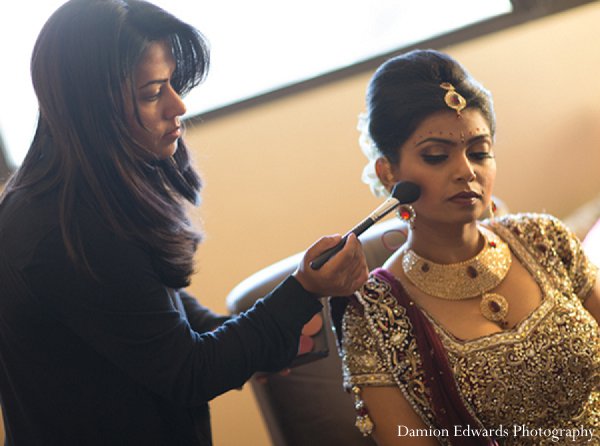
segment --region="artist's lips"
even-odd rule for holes
[[[177,127],[165,134],[166,137],[171,138],[179,138],[181,135],[181,127]]]

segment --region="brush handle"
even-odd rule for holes
[[[374,224],[375,220],[368,218],[355,227],[349,232],[345,235],[342,238],[334,247],[330,248],[322,253],[317,257],[310,263],[310,267],[314,270],[318,270],[334,255],[343,249],[348,238],[351,233],[354,233],[357,237]]]

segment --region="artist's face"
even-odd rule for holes
[[[391,165],[393,181],[408,180],[420,185],[422,189],[421,197],[413,204],[417,217],[417,222],[464,224],[477,220],[490,205],[491,196],[496,174],[496,167],[489,125],[479,110],[467,108],[461,112],[460,118],[454,110],[436,112],[422,122],[400,150],[400,159],[397,165]]]
[[[160,159],[164,159],[174,154],[177,147],[177,141],[180,137],[182,132],[180,118],[186,111],[185,106],[177,92],[173,88],[171,84],[171,78],[175,69],[175,61],[169,46],[163,42],[155,42],[150,45],[145,52],[143,57],[134,70],[134,94],[142,124],[136,119],[132,104],[127,105],[127,124],[136,141]]]

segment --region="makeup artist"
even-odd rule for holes
[[[209,63],[208,46],[200,32],[150,3],[133,0],[69,0],[45,24],[37,40],[31,62],[31,72],[40,110],[36,133],[23,164],[9,181],[0,199],[0,393],[8,445],[211,445],[208,400],[243,384],[256,370],[275,371],[284,367],[296,356],[301,328],[321,307],[318,296],[352,293],[368,278],[363,253],[355,237],[318,272],[307,266],[314,257],[339,242],[340,236],[324,237],[309,248],[295,272],[246,313],[231,319],[216,315],[185,293],[193,272],[193,258],[200,238],[186,216],[185,201],[196,204],[201,183],[189,160],[180,120],[186,109],[181,97],[204,79]]]

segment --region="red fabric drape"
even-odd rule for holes
[[[455,426],[460,426],[461,430],[470,427],[471,431],[482,428],[481,424],[472,416],[465,406],[459,392],[444,348],[440,339],[430,321],[417,306],[413,304],[408,294],[394,276],[385,269],[377,269],[372,274],[384,280],[392,286],[392,292],[401,306],[405,308],[408,317],[412,325],[416,341],[421,358],[427,385],[431,394],[433,412],[440,428],[447,429],[453,446],[498,446],[497,440],[482,435],[454,436]]]

